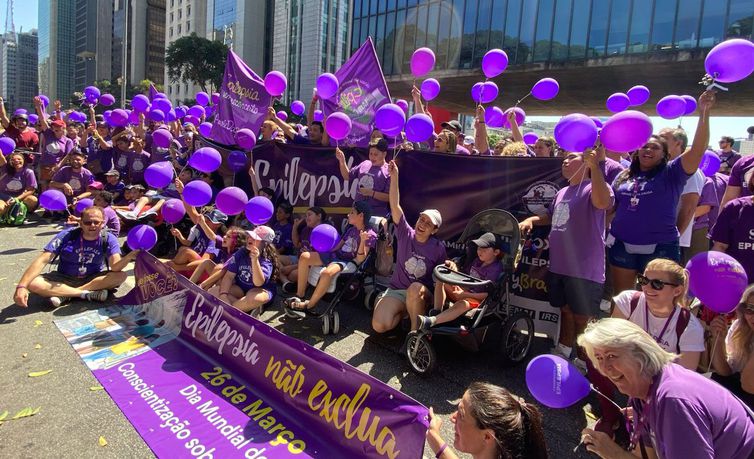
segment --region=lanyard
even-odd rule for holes
[[[666,321],[659,335],[656,339],[657,343],[661,345],[663,337],[668,327],[676,312],[676,307],[671,313],[671,314]],[[649,315],[648,306],[645,298],[645,324],[647,333],[652,334],[649,330],[650,326],[649,325]]]

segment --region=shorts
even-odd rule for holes
[[[404,304],[406,303],[407,295],[407,289],[396,289],[388,288],[383,292],[379,295],[375,303],[376,304],[384,298],[389,297],[395,298],[399,300]]]
[[[0,201],[7,201],[12,198],[14,198],[14,196],[12,196],[6,193],[2,192],[0,192]]]
[[[680,249],[678,241],[667,243],[657,243],[654,252],[650,254],[636,254],[628,253],[623,242],[616,239],[613,245],[608,251],[608,256],[610,264],[617,267],[627,269],[643,272],[647,264],[651,261],[658,258],[665,258],[680,263]]]
[[[548,295],[548,299],[552,307],[561,308],[568,305],[573,313],[580,316],[595,317],[599,315],[600,311],[600,305],[604,289],[604,284],[585,279],[579,278],[548,272],[546,280]]]
[[[70,287],[78,288],[88,283],[94,279],[108,274],[111,271],[105,271],[82,277],[71,276],[57,271],[51,271],[51,272],[40,274],[46,281],[53,283],[61,283]]]
[[[346,268],[349,264],[355,267],[357,266],[354,262],[349,260],[347,261],[337,259],[332,253],[319,253],[323,268],[331,264],[336,264],[341,267],[341,272],[345,272]],[[348,272],[350,273],[355,272],[355,269],[350,269]]]

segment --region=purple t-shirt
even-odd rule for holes
[[[23,193],[27,189],[32,188],[37,189],[37,181],[34,172],[27,167],[23,167],[20,171],[17,171],[13,174],[7,174],[7,173],[4,167],[0,173],[0,192],[4,193],[11,196],[16,197]]]
[[[648,394],[648,402],[641,404],[641,413],[646,417],[647,427],[655,450],[660,458],[708,458],[749,459],[754,451],[754,423],[747,413],[741,401],[715,382],[696,372],[684,368],[678,364],[670,363],[656,376]]]
[[[342,247],[335,253],[335,258],[339,260],[348,261],[353,260],[357,254],[360,242],[360,232],[356,227],[350,226],[343,235],[341,239],[343,243]],[[368,231],[369,236],[364,245],[368,248],[373,249],[376,245],[377,236],[375,232],[370,229]]]
[[[349,174],[349,179],[351,182],[358,181],[357,192],[354,201],[367,201],[371,208],[373,215],[385,217],[389,212],[388,203],[374,198],[365,196],[358,192],[358,189],[362,187],[377,192],[388,193],[390,181],[387,162],[381,166],[374,166],[371,161],[366,160],[350,169]]]
[[[588,280],[599,283],[605,283],[604,237],[606,210],[597,209],[591,202],[592,183],[586,181],[579,184],[564,187],[556,194],[550,207],[552,214],[551,230],[549,235],[550,255],[550,271],[557,274]],[[610,189],[611,201],[614,195]]]
[[[145,151],[138,153],[134,151],[128,153],[128,168],[130,183],[133,184],[144,184],[144,170],[150,163],[150,154]]]
[[[747,184],[750,179],[752,174],[754,174],[754,155],[749,155],[739,160],[732,167],[728,183],[729,186],[741,187],[741,192],[740,197],[746,196],[750,195]]]
[[[163,148],[152,145],[150,149],[144,149],[150,152],[150,164],[157,162],[167,161],[171,160],[170,152],[169,148]]]
[[[114,210],[110,206],[103,208],[105,218],[106,226],[109,231],[116,236],[118,236],[120,232],[120,220],[118,216]]]
[[[501,262],[497,260],[484,266],[483,262],[477,257],[470,266],[468,274],[478,279],[496,282],[502,273],[503,271],[503,266]],[[475,288],[470,291],[475,292]]]
[[[79,172],[74,171],[71,166],[66,166],[62,168],[53,176],[52,181],[59,183],[69,184],[73,190],[73,195],[75,196],[86,191],[87,187],[95,180],[92,174],[87,168],[82,167]]]
[[[107,253],[103,255],[100,237],[92,241],[86,240],[81,236],[74,238],[69,238],[68,242],[63,243],[66,234],[77,229],[71,228],[58,233],[42,250],[58,255],[58,272],[72,277],[84,277],[103,272],[107,269],[105,261],[105,256],[109,257],[121,253],[117,238],[111,233],[107,232]]]
[[[308,226],[304,225],[303,229],[299,230],[299,239],[301,246],[299,253],[310,251],[314,251],[313,247],[311,246],[310,239],[313,229]]]
[[[284,224],[276,221],[269,226],[275,231],[275,238],[273,242],[274,246],[282,253],[290,254],[293,250],[292,231],[292,223],[288,222]]]
[[[40,144],[40,150],[41,154],[40,163],[43,166],[51,166],[56,164],[61,161],[63,157],[71,151],[74,147],[73,141],[64,135],[62,138],[58,139],[51,128],[42,132]]]
[[[754,279],[754,200],[750,197],[733,199],[723,207],[711,232],[711,239],[728,245],[726,253],[736,259],[743,266],[750,281]]]
[[[191,249],[195,251],[197,254],[202,255],[210,248],[214,241],[211,241],[207,236],[202,228],[198,225],[194,225],[190,230],[187,239],[191,244]]]
[[[724,174],[730,174],[732,168],[742,157],[739,153],[732,149],[730,152],[724,152],[720,150],[716,152],[720,158],[721,162],[720,170],[719,171]]]
[[[467,148],[462,145],[457,145],[456,148],[456,154],[470,155],[471,153]]]
[[[235,252],[225,265],[228,271],[236,274],[235,280],[235,284],[239,286],[245,293],[254,288],[259,288],[265,289],[274,294],[276,288],[274,283],[271,279],[273,268],[271,261],[260,256],[259,261],[265,280],[264,284],[260,287],[254,285],[251,267],[251,261],[248,249],[242,248]]]
[[[87,140],[87,165],[89,166],[98,163],[104,173],[112,168],[112,143],[109,136],[105,138],[105,141],[109,147],[104,149],[100,147],[100,141],[91,136]]]
[[[627,243],[641,245],[678,242],[679,234],[676,224],[676,215],[681,193],[690,175],[685,172],[680,157],[671,161],[651,178],[641,172],[636,176],[617,184],[618,179],[612,184],[616,202],[616,212],[609,232],[617,239]]]
[[[133,151],[123,151],[117,148],[112,148],[113,163],[113,167],[119,172],[121,177],[128,177],[129,163],[129,158],[133,153]]]
[[[390,283],[390,289],[406,289],[414,282],[419,282],[431,289],[433,285],[432,272],[437,265],[444,263],[447,257],[445,248],[440,240],[431,236],[425,243],[418,242],[415,237],[415,230],[408,224],[404,215],[402,215],[400,221],[395,227],[395,233],[397,240],[397,262]]]
[[[125,186],[124,181],[119,181],[114,185],[109,184],[111,183],[106,182],[103,187],[105,191],[107,191],[113,194],[116,205],[125,205],[126,203],[124,196]]]
[[[724,195],[724,192],[727,185],[727,176],[721,173],[717,173],[710,177],[705,177],[705,183],[700,195],[697,206],[710,206],[710,211],[694,220],[693,226],[693,230],[704,229],[710,230],[716,222],[719,211],[719,206]]]
[[[601,166],[607,183],[610,184],[614,181],[617,176],[626,169],[622,164],[610,158],[605,158],[605,161],[600,164]]]

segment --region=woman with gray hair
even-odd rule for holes
[[[754,415],[740,400],[714,382],[673,362],[678,355],[665,351],[643,328],[623,319],[607,318],[590,324],[578,339],[578,344],[583,347],[600,372],[611,380],[621,392],[630,397],[629,404],[633,408],[630,450],[640,447],[642,457],[648,457],[647,452],[651,447],[659,459],[682,458],[750,458],[754,452]],[[584,428],[582,440],[588,450],[604,458],[632,458],[636,455],[624,450],[604,433]]]

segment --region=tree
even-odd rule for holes
[[[168,76],[172,82],[183,81],[190,81],[198,86],[205,92],[210,92],[214,89],[219,88],[221,84],[228,52],[228,48],[224,43],[200,37],[193,33],[189,36],[183,37],[175,41],[167,48],[165,62],[168,69]]]

